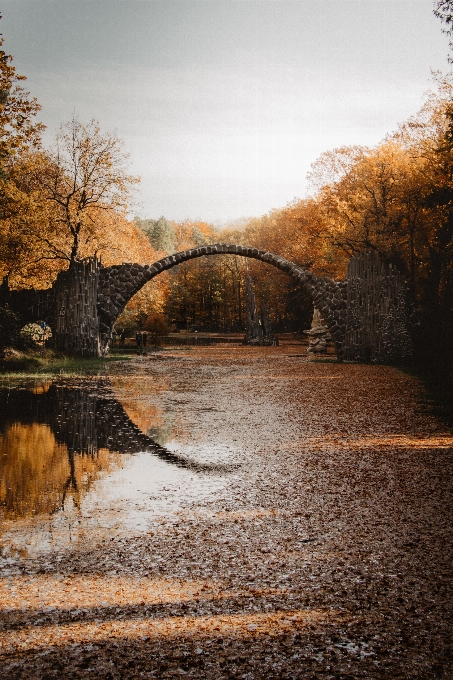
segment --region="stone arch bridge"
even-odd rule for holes
[[[150,265],[125,263],[104,268],[96,258],[74,263],[67,271],[60,273],[51,289],[40,291],[29,290],[10,291],[5,280],[0,289],[0,301],[19,311],[25,321],[45,319],[54,330],[56,348],[84,356],[103,356],[107,353],[113,325],[128,302],[144,285],[162,272],[186,261],[199,257],[228,254],[260,260],[286,273],[307,291],[322,316],[334,343],[338,359],[385,361],[391,359],[403,359],[411,354],[406,284],[397,271],[387,266],[374,254],[363,254],[351,260],[346,281],[335,281],[325,277],[320,277],[277,255],[247,246],[220,243],[187,250],[166,257]]]

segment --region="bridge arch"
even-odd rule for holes
[[[128,302],[144,285],[162,272],[186,261],[205,256],[229,254],[259,260],[271,265],[286,273],[298,282],[309,294],[314,304],[321,313],[333,340],[339,361],[343,356],[343,346],[346,324],[346,304],[347,282],[337,282],[325,277],[318,277],[312,272],[303,269],[292,262],[272,253],[245,246],[219,243],[186,250],[166,257],[150,265],[144,265],[128,263],[101,268],[99,275],[97,311],[100,325],[101,344],[103,353],[107,351],[111,332],[114,324]]]

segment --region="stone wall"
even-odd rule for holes
[[[102,268],[97,258],[91,258],[80,262],[73,263],[69,269],[59,274],[53,288],[55,292],[54,335],[56,349],[79,356],[95,357],[103,355],[99,331],[98,308],[98,296],[99,278]]]
[[[48,289],[40,290],[29,289],[19,290],[10,290],[6,279],[5,278],[0,288],[0,306],[8,305],[10,309],[17,313],[23,325],[30,322],[36,322],[40,320],[46,320],[52,329],[54,324],[55,300],[55,291],[53,287]]]
[[[344,356],[346,360],[388,363],[408,360],[412,355],[412,343],[410,329],[412,310],[407,285],[401,273],[396,268],[384,263],[377,253],[367,252],[351,258],[348,269],[347,288],[346,330],[344,341]]]

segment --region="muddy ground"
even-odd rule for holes
[[[2,581],[0,678],[242,678],[246,679],[311,678],[453,678],[451,651],[452,437],[439,422],[419,408],[417,382],[392,367],[309,362],[297,347],[253,348],[221,347],[162,352],[112,367],[112,386],[133,420],[146,420],[147,407],[175,411],[178,454],[213,465],[213,471],[193,474],[213,475],[217,481],[214,492],[184,500],[173,513],[154,517],[145,531],[94,536],[41,557],[26,556],[7,566]],[[141,385],[159,387],[144,394]],[[224,467],[223,472],[215,469],[216,458]]]

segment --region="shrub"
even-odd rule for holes
[[[143,325],[143,329],[148,333],[148,344],[153,344],[156,346],[160,345],[162,338],[170,333],[170,326],[164,314],[153,314],[148,316]]]
[[[40,323],[27,323],[20,331],[19,338],[22,345],[29,348],[39,347],[43,347],[45,343],[52,335],[50,327],[45,325],[44,329]]]

